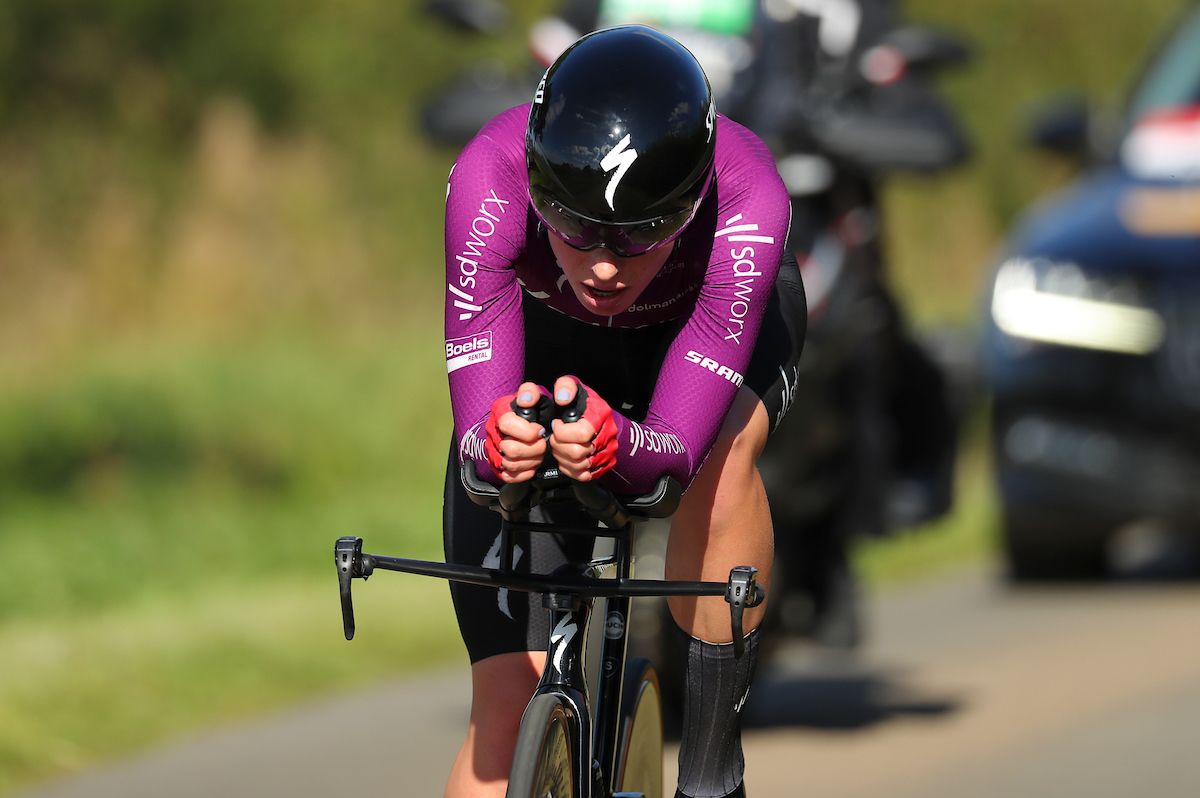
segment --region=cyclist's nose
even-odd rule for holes
[[[591,268],[593,274],[596,279],[607,282],[613,280],[617,275],[619,271],[611,256],[603,250],[596,251],[603,254],[594,261]]]

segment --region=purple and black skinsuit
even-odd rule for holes
[[[780,267],[789,220],[789,198],[768,149],[747,128],[718,116],[713,193],[677,242],[667,262],[629,309],[613,317],[595,316],[581,306],[555,260],[529,200],[524,146],[528,104],[503,112],[488,123],[458,157],[448,183],[445,238],[447,284],[445,314],[446,358],[456,440],[461,461],[474,460],[479,475],[498,480],[484,454],[484,424],[493,400],[514,391],[523,380],[526,341],[522,302],[532,299],[583,323],[624,329],[675,323],[679,330],[667,348],[644,421],[637,422],[614,411],[620,442],[615,469],[601,479],[617,493],[638,494],[649,491],[662,475],[672,475],[686,487],[704,461],[747,370]],[[784,377],[782,416],[791,390]]]

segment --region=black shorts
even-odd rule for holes
[[[525,379],[549,387],[563,373],[575,374],[625,416],[641,422],[645,417],[665,353],[679,328],[679,322],[634,329],[604,328],[578,322],[526,296],[522,299],[525,319]],[[796,385],[798,361],[805,334],[806,306],[797,262],[789,252],[783,261],[743,384],[758,395],[769,413],[772,433],[787,412]],[[451,583],[451,591],[460,629],[472,663],[500,653],[545,650],[548,634],[547,615],[537,594]],[[443,524],[446,561],[494,568],[499,566],[499,515],[469,501],[459,479],[456,448],[452,441],[446,472]],[[517,541],[513,566],[521,572],[548,573],[570,560],[590,557],[592,541],[580,538],[566,539],[540,532]]]

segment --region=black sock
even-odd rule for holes
[[[739,658],[734,656],[733,643],[715,644],[699,640],[679,631],[684,646],[686,693],[679,759],[679,795],[683,798],[721,798],[745,795],[742,786],[744,762],[741,744],[740,713],[748,695],[754,672],[760,633],[758,628],[745,637],[745,653]]]

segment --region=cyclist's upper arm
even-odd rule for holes
[[[515,389],[520,380],[524,356],[524,336],[520,290],[513,266],[525,247],[527,196],[522,170],[523,115],[518,107],[502,114],[487,125],[459,156],[448,179],[445,233],[445,331],[446,359],[456,436],[464,456],[483,461],[482,439],[474,433],[496,397]]]

